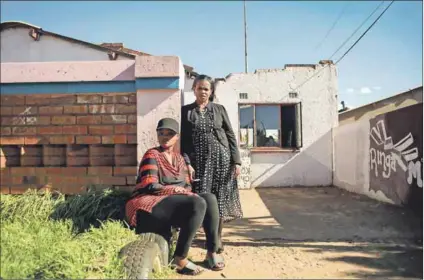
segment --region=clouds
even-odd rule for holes
[[[360,89],[360,93],[363,94],[371,94],[372,92],[372,90],[368,87],[363,87]]]
[[[349,94],[353,94],[366,95],[371,94],[376,91],[380,91],[382,88],[379,86],[375,86],[371,87],[362,87],[358,89],[352,88],[348,88],[344,91]]]

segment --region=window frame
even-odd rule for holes
[[[252,102],[246,103],[238,103],[238,139],[240,144],[240,106],[253,106],[253,130],[254,134],[253,141],[253,147],[238,145],[243,149],[248,149],[252,152],[270,153],[281,152],[299,152],[303,146],[303,133],[302,102],[290,103],[258,103]],[[257,147],[257,132],[256,127],[257,129],[256,118],[256,106],[279,106],[279,129],[282,130],[282,107],[286,107],[291,106],[296,107],[299,103],[300,117],[299,115],[300,121],[300,133],[301,143],[299,147],[282,147],[282,139],[279,139],[279,147]],[[295,112],[295,122],[296,120],[296,110]]]

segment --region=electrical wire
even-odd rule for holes
[[[352,4],[349,2],[348,1],[341,11],[333,24],[327,32],[323,39],[321,41],[316,47],[315,50],[319,49],[323,43],[327,38],[331,32],[335,27],[336,25],[339,21],[343,15],[345,11],[349,4]]]
[[[396,0],[392,0],[391,2],[379,16],[368,28],[356,41],[339,59],[334,63],[337,64],[353,49],[353,48],[367,33],[378,21],[390,7],[394,2]]]
[[[335,54],[339,52],[339,51],[357,32],[367,21],[371,18],[384,3],[385,1],[383,0],[373,11],[356,29],[342,44],[330,57],[329,60],[331,60],[334,56]]]
[[[390,7],[395,1],[396,0],[392,0],[391,2],[385,9],[376,19],[355,42],[336,62],[335,63],[336,66],[354,47],[368,32],[379,20]],[[291,91],[296,91],[314,77],[320,73],[325,69],[331,65],[329,64],[327,64],[308,78],[298,86],[294,89]]]

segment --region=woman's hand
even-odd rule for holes
[[[240,174],[241,172],[241,166],[237,164],[233,166],[234,170],[234,174],[236,179]]]
[[[189,177],[191,182],[193,182],[193,181],[195,178],[195,172],[194,168],[190,165],[186,166],[188,167]]]
[[[183,187],[175,187],[174,190],[175,193],[183,193],[187,192],[187,189]]]

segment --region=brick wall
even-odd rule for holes
[[[137,167],[137,134],[136,93],[104,93],[100,94],[62,94],[22,95],[1,95],[0,163],[1,175],[1,193],[21,193],[30,188],[40,188],[49,186],[64,193],[72,194],[84,192],[90,187],[101,188],[107,187],[128,188],[134,186]]]

